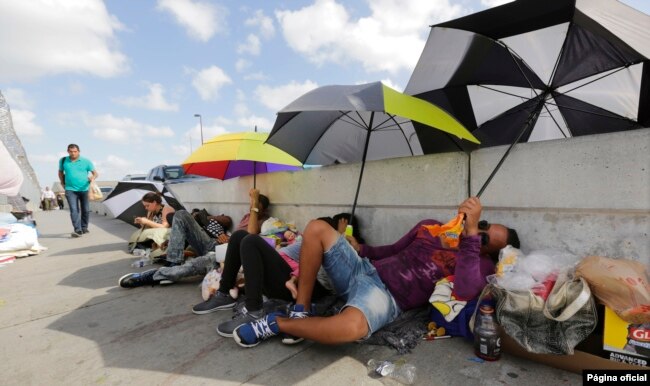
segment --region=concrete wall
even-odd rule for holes
[[[581,256],[592,254],[636,259],[650,265],[649,215],[650,211],[650,128],[617,134],[607,134],[562,140],[520,144],[515,147],[482,196],[485,219],[506,224],[518,230],[524,251],[552,248],[568,251]],[[474,151],[470,159],[465,153],[453,153],[368,162],[363,179],[357,212],[363,235],[370,244],[392,243],[422,218],[435,218],[444,222],[455,214],[457,206],[468,194],[468,181],[471,177],[472,194],[476,194],[505,151],[505,146]],[[285,172],[257,176],[257,187],[272,200],[272,214],[284,220],[293,220],[301,228],[311,218],[350,210],[360,170],[360,164],[330,166],[296,172]],[[171,189],[187,208],[206,208],[210,213],[228,213],[236,221],[248,211],[248,191],[254,182],[251,176],[225,181],[204,181],[171,185]]]

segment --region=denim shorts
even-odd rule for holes
[[[360,257],[343,236],[340,236],[335,244],[329,250],[325,252],[322,264],[328,275],[338,295],[346,301],[344,308],[350,306],[358,309],[365,315],[369,328],[369,334],[363,339],[367,339],[370,335],[395,319],[401,312],[394,299],[380,278],[374,266],[365,258]]]

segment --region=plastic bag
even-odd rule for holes
[[[625,259],[614,259],[597,256],[588,256],[581,261],[576,270],[576,275],[582,277],[588,282],[595,297],[611,309],[626,322],[634,324],[650,323],[650,279],[647,267],[636,261]]]
[[[487,278],[489,283],[497,285],[509,291],[523,291],[530,290],[545,300],[550,292],[560,272],[571,272],[579,260],[577,256],[564,251],[552,250],[544,250],[534,251],[525,256],[520,250],[507,245],[500,253],[495,275],[491,275]]]
[[[88,194],[89,200],[93,201],[102,200],[103,198],[103,194],[100,189],[95,182],[96,181],[91,181],[89,190]]]
[[[201,284],[202,298],[206,301],[212,296],[214,295],[219,288],[221,277],[221,273],[218,269],[213,269],[205,276]]]
[[[289,228],[286,224],[277,218],[271,217],[262,223],[260,231],[260,235],[269,235],[285,231]]]
[[[460,240],[460,236],[462,233],[464,228],[463,224],[464,214],[460,213],[457,216],[444,225],[423,225],[433,237],[439,237],[447,245],[452,248],[458,247]]]

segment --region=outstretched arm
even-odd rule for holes
[[[441,224],[434,220],[427,219],[421,221],[412,228],[411,230],[395,243],[389,245],[374,247],[364,244],[359,246],[358,252],[360,256],[367,257],[371,259],[379,259],[394,255],[406,248],[409,245],[416,239],[418,232],[422,225],[426,225]]]

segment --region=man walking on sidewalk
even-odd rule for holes
[[[59,180],[65,190],[65,195],[68,202],[72,224],[74,229],[72,237],[79,237],[84,233],[88,233],[89,215],[90,214],[88,192],[91,182],[95,180],[98,175],[91,161],[90,160],[80,156],[80,151],[78,145],[74,144],[69,144],[67,150],[69,156],[63,157],[59,160]]]

